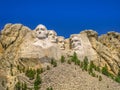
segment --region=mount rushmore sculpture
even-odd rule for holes
[[[114,32],[109,32],[106,34],[102,35],[98,37],[98,35],[96,31],[90,30],[86,30],[82,31],[78,34],[74,34],[70,35],[70,38],[65,38],[62,36],[58,36],[56,32],[55,31],[50,29],[50,30],[45,27],[44,25],[40,24],[33,30],[21,24],[6,24],[1,32],[0,37],[0,69],[1,75],[6,76],[8,80],[7,81],[9,85],[8,84],[9,87],[14,86],[15,80],[14,82],[15,77],[11,76],[11,65],[13,69],[13,75],[17,75],[18,73],[17,66],[27,68],[29,67],[35,69],[41,67],[45,67],[49,64],[50,64],[51,59],[58,60],[60,60],[61,56],[64,56],[68,61],[75,51],[80,61],[84,60],[85,57],[87,57],[89,61],[93,61],[95,65],[100,67],[101,68],[105,66],[107,66],[108,69],[112,74],[117,75],[119,70],[120,64],[120,33]]]
[[[25,61],[26,60],[30,59],[29,61],[33,62],[32,65],[35,66],[42,62],[45,63],[49,61],[45,61],[55,57],[56,60],[59,60],[63,54],[66,57],[73,55],[74,52],[76,52],[80,60],[83,60],[85,56],[87,56],[89,61],[94,61],[94,63],[98,66],[102,67],[106,65],[108,66],[109,71],[114,72],[112,73],[117,73],[120,65],[119,57],[120,57],[119,53],[120,51],[120,34],[115,32],[110,32],[107,34],[103,35],[99,37],[98,36],[97,32],[92,30],[85,30],[81,32],[78,34],[72,34],[69,39],[68,37],[67,39],[62,36],[58,36],[56,32],[54,30],[48,29],[44,25],[40,24],[33,30],[21,24],[7,24],[1,32],[0,39],[0,54],[2,58],[1,61],[1,63],[3,63],[2,61],[8,60],[9,63],[17,63],[22,62],[24,61],[24,63],[20,63],[24,65],[27,61]],[[5,67],[8,67],[11,65],[7,63],[8,66]],[[5,64],[3,64],[0,66],[4,65],[5,66]],[[29,65],[32,63],[28,64]]]

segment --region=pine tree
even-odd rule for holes
[[[61,63],[64,63],[65,61],[65,57],[63,56],[61,56]]]
[[[102,77],[100,75],[99,77],[99,81],[102,81]]]
[[[83,63],[84,64],[83,69],[87,71],[88,67],[88,62],[89,64],[88,59],[85,55],[85,57]]]
[[[17,82],[15,86],[15,90],[21,90],[21,87],[20,82]]]
[[[30,80],[33,80],[35,76],[36,72],[35,70],[29,69],[28,69],[25,74],[28,78],[29,77]]]
[[[25,82],[23,85],[23,90],[27,90],[27,84]]]
[[[105,65],[102,69],[102,73],[107,76],[109,76],[109,71],[108,73],[107,65]]]
[[[47,70],[50,70],[50,66],[47,65]]]
[[[75,64],[78,59],[76,52],[75,51],[71,59],[73,63],[74,62],[75,62]]]
[[[39,90],[40,87],[39,86],[42,82],[41,78],[39,74],[38,75],[37,73],[36,78],[34,82],[34,88],[35,90]]]
[[[51,60],[51,65],[53,65],[54,61],[53,57]]]

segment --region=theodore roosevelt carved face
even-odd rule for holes
[[[64,37],[60,36],[58,38],[58,44],[60,48],[60,49],[64,50],[65,48],[65,44]]]

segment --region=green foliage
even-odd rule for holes
[[[44,72],[43,68],[38,68],[37,70],[37,74],[40,74]]]
[[[49,87],[45,90],[53,90],[53,88],[51,87]]]
[[[71,59],[73,63],[74,62],[75,62],[75,64],[78,59],[76,52],[75,51]]]
[[[55,64],[54,63],[54,59],[52,57],[51,61],[51,65]]]
[[[85,56],[83,63],[83,69],[87,71],[89,62],[88,63],[88,58]]]
[[[80,60],[76,60],[76,65],[80,65]]]
[[[98,65],[96,68],[96,71],[100,72],[100,67]]]
[[[53,67],[56,67],[57,66],[57,62],[55,61],[53,65]]]
[[[40,85],[42,82],[41,78],[39,74],[37,74],[36,77],[36,79],[34,83],[36,85]]]
[[[75,63],[75,65],[80,65],[80,60],[78,58],[76,53],[74,52],[73,56],[71,57],[71,61]]]
[[[34,86],[34,90],[39,90],[40,87],[38,86]]]
[[[115,78],[115,81],[119,83],[120,83],[120,71],[119,69],[118,74]]]
[[[88,68],[89,73],[93,73],[93,70],[94,66],[93,61],[90,61],[89,70]]]
[[[39,74],[38,75],[37,73],[36,78],[34,82],[34,88],[35,90],[39,90],[40,87],[39,86],[42,82],[42,80]]]
[[[63,56],[61,56],[61,63],[64,63],[65,61],[65,57]]]
[[[53,67],[56,67],[57,66],[57,62],[53,59],[51,59],[51,65],[52,63]]]
[[[94,78],[96,76],[95,72],[92,72],[91,74]]]
[[[27,90],[27,84],[25,83],[17,82],[15,86],[15,90]]]
[[[22,90],[27,90],[27,84],[26,83],[22,83]]]
[[[99,77],[99,81],[102,81],[102,77],[100,75]]]
[[[115,81],[119,83],[120,83],[120,77],[118,76],[116,76]]]
[[[116,76],[120,77],[120,70],[119,68],[118,75]]]
[[[107,75],[105,76],[109,76],[109,74],[106,64],[102,69],[102,74]]]
[[[50,66],[47,65],[47,70],[50,70]]]
[[[28,71],[27,69],[25,74],[28,78],[29,77],[30,80],[33,80],[35,77],[36,71],[32,69],[28,69]]]
[[[21,90],[21,86],[20,82],[17,82],[15,86],[15,90]]]

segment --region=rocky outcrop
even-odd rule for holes
[[[98,37],[97,32],[90,30],[86,30],[88,31],[84,31],[81,33],[86,33],[89,40],[91,44],[93,49],[94,49],[94,52],[96,52],[97,59],[95,60],[94,60],[96,64],[100,66],[101,67],[105,66],[105,63],[108,67],[109,71],[115,74],[117,74],[120,66],[119,63],[120,65],[120,61],[119,54],[120,56],[119,51],[119,47],[120,43],[119,40],[119,36],[120,34],[115,32],[108,32],[108,34],[102,35]]]
[[[7,24],[7,26],[6,24],[4,28],[1,32],[0,41],[3,53],[2,51],[3,56],[2,54],[1,58],[2,56],[2,60],[1,61],[6,63],[7,64],[5,65],[3,63],[3,66],[6,66],[7,65],[9,68],[10,64],[13,64],[14,62],[15,57],[17,52],[19,48],[19,46],[22,42],[28,31],[29,33],[30,29],[26,27],[21,24],[12,24],[14,25],[10,24]]]
[[[37,26],[34,30],[30,30],[28,27],[24,26],[21,24],[7,24],[1,32],[0,37],[0,70],[5,70],[4,75],[8,75],[10,78],[11,72],[11,66],[13,70],[13,75],[15,76],[18,74],[17,67],[19,65],[22,67],[29,68],[27,67],[35,68],[35,69],[39,67],[46,67],[46,65],[50,64],[50,60],[53,58],[56,60],[60,60],[60,59],[63,54],[66,58],[69,56],[73,55],[74,52],[76,52],[78,56],[78,58],[82,61],[86,55],[88,57],[89,61],[94,61],[95,64],[100,67],[107,65],[109,71],[115,75],[118,73],[120,65],[120,33],[112,32],[108,32],[108,33],[104,35],[98,36],[97,32],[92,30],[85,30],[81,32],[78,34],[73,34],[67,39],[61,36],[57,36],[57,33],[53,30],[48,30],[45,26],[41,24]],[[10,82],[9,80],[13,80],[11,79],[7,80]]]

